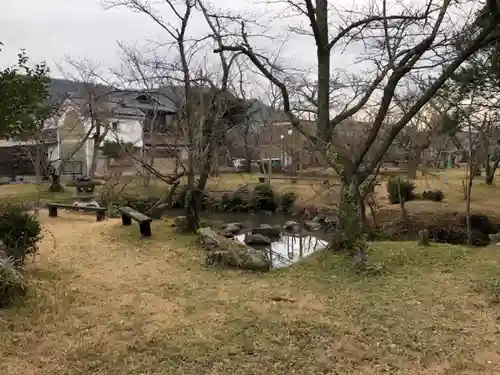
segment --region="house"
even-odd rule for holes
[[[186,124],[179,123],[178,115],[185,98],[183,88],[174,86],[162,87],[157,90],[138,91],[132,90],[115,90],[108,87],[96,85],[85,85],[80,82],[75,82],[74,90],[65,94],[61,92],[71,87],[65,80],[61,89],[54,89],[54,96],[62,100],[61,113],[53,125],[58,135],[58,144],[50,158],[54,165],[59,165],[64,160],[64,173],[71,174],[77,164],[82,174],[88,174],[91,169],[94,151],[94,134],[92,120],[97,121],[109,129],[103,141],[116,141],[133,145],[134,157],[123,160],[113,160],[114,165],[110,165],[110,160],[98,150],[97,165],[95,169],[99,175],[106,173],[108,168],[121,165],[128,168],[127,173],[139,173],[142,169],[142,164],[137,159],[155,160],[153,166],[162,172],[171,171],[178,158],[187,160],[187,152],[182,129]],[[196,105],[201,109],[195,114],[194,122],[203,119],[206,115],[206,110],[213,107],[214,93],[220,93],[211,88],[199,88],[196,92]],[[239,114],[246,105],[241,105],[242,101],[234,97],[224,97],[227,102],[223,102],[225,113],[221,116],[224,124],[230,128],[229,122],[239,121]],[[70,170],[66,171],[68,165]]]
[[[74,87],[80,90],[65,93],[65,97],[59,91],[58,96],[62,103],[60,107],[60,113],[52,124],[47,125],[47,129],[51,129],[57,133],[57,145],[50,151],[49,158],[54,167],[59,167],[63,161],[63,174],[89,174],[93,158],[96,129],[92,122],[99,121],[103,126],[100,132],[106,132],[103,142],[108,141],[132,145],[134,158],[126,158],[122,160],[114,160],[113,163],[126,167],[129,173],[136,173],[141,169],[140,164],[135,163],[134,159],[139,159],[154,149],[175,154],[183,150],[183,145],[179,144],[177,135],[174,130],[178,107],[172,98],[161,92],[149,92],[126,90],[115,90],[102,86],[82,87],[82,83],[76,82]],[[111,167],[110,161],[98,150],[96,164],[97,174],[105,174],[107,168]],[[63,87],[69,88],[66,80]]]
[[[12,139],[4,139],[0,140],[0,179],[5,179],[13,181],[19,178],[25,180],[34,180],[37,172],[36,164],[37,154],[37,142],[33,140],[27,139],[14,138]],[[57,137],[55,132],[51,129],[44,129],[40,137],[45,140],[41,147],[40,162],[40,170],[43,176],[48,164],[48,155],[51,154],[57,145]]]

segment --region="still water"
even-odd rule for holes
[[[302,236],[283,233],[279,239],[266,246],[252,246],[258,249],[263,249],[270,257],[272,264],[272,268],[281,268],[289,266],[303,258],[317,251],[325,248],[328,246],[328,242],[313,236],[306,235]],[[244,243],[246,234],[242,234],[235,237],[237,241]]]

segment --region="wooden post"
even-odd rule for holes
[[[418,234],[419,238],[419,240],[418,242],[419,246],[430,246],[429,237],[429,231],[426,229],[422,229],[424,230],[420,230]]]

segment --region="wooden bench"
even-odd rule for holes
[[[122,216],[122,224],[125,226],[131,225],[133,220],[139,223],[139,227],[141,236],[146,237],[151,237],[151,223],[152,219],[149,217],[127,206],[119,207],[119,210]]]
[[[47,206],[49,213],[49,217],[58,217],[58,211],[57,213],[58,208],[64,209],[75,210],[73,211],[96,212],[96,221],[101,221],[105,220],[107,208],[103,207],[94,207],[76,206],[67,204],[53,203],[48,203]]]

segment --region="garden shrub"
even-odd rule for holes
[[[22,205],[15,205],[9,204],[0,207],[0,239],[3,243],[8,256],[13,260],[15,266],[19,267],[23,265],[27,256],[35,254],[38,250],[37,244],[42,238],[40,224],[36,216],[27,211]]]
[[[492,222],[488,216],[484,215],[473,214],[470,216],[471,222],[471,228],[482,233],[486,235],[491,234],[497,233],[498,229],[497,225]],[[460,216],[460,226],[466,228],[466,216]]]
[[[297,194],[293,192],[285,192],[285,193],[281,195],[280,202],[280,208],[283,213],[287,214],[291,212],[297,198]]]
[[[236,193],[230,194],[225,193],[220,200],[218,205],[219,211],[226,212],[246,212],[249,210],[250,204],[243,191],[237,191]]]
[[[187,207],[187,203],[190,198],[191,193],[187,185],[182,185],[177,188],[173,197],[172,202],[172,208],[176,208],[178,209]],[[203,192],[202,201],[200,209],[205,210],[209,207],[213,205],[211,199],[207,193]]]
[[[435,225],[428,228],[429,232],[429,238],[436,242],[443,243],[458,245],[463,245],[467,243],[467,231],[465,228],[461,227],[448,228],[436,226]],[[472,232],[472,245],[480,247],[488,245],[490,241],[488,235],[477,230],[473,229]]]
[[[4,307],[11,303],[15,299],[21,296],[25,295],[27,288],[25,281],[22,274],[16,269],[12,263],[8,262],[4,262],[0,261],[0,308]]]
[[[116,206],[128,206],[135,210],[144,214],[150,210],[158,201],[160,197],[146,197],[130,195],[124,195],[120,201],[115,203]]]
[[[392,204],[400,204],[400,196],[404,203],[415,199],[415,195],[414,192],[415,186],[413,182],[404,178],[398,177],[391,177],[387,183],[387,187],[389,202]]]
[[[278,205],[276,201],[276,196],[271,186],[271,185],[263,183],[264,184],[257,184],[253,191],[252,198],[253,208],[257,211],[267,211],[276,212]]]
[[[422,197],[423,199],[437,202],[441,202],[444,198],[444,194],[441,190],[437,189],[433,190],[427,190],[422,193]]]

